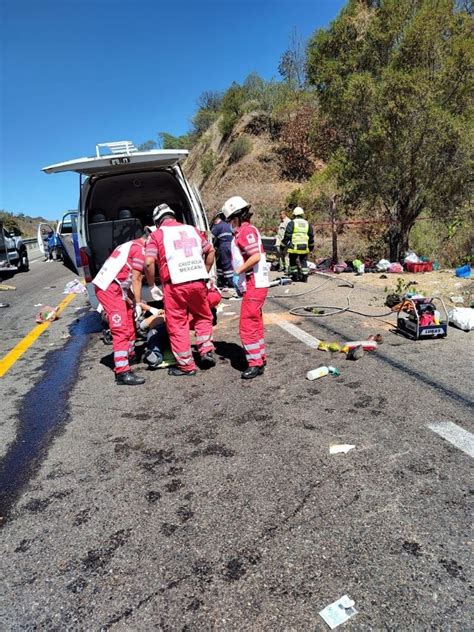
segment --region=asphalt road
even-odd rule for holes
[[[0,381],[0,393],[7,413],[0,427],[0,441],[15,482],[3,496],[4,522],[1,532],[2,587],[1,630],[213,630],[300,631],[329,629],[317,612],[346,593],[354,600],[358,614],[343,626],[348,630],[469,630],[472,622],[470,560],[472,479],[470,455],[433,432],[428,425],[446,421],[472,433],[472,336],[451,328],[447,340],[412,342],[390,333],[388,324],[345,313],[326,319],[298,319],[287,314],[288,304],[344,305],[348,290],[329,283],[315,293],[295,299],[268,299],[265,309],[269,363],[264,376],[247,383],[239,379],[242,360],[237,331],[239,301],[226,301],[215,334],[219,365],[192,378],[171,378],[163,371],[137,370],[148,379],[144,387],[117,388],[110,367],[110,348],[102,344],[94,315],[83,312],[86,300],[79,295]],[[33,327],[36,302],[59,303],[63,287],[73,276],[59,264],[37,264],[28,275],[16,276],[10,316],[3,315],[2,355]],[[319,339],[346,340],[381,331],[386,339],[377,351],[356,362],[315,350],[281,327],[282,322]],[[306,370],[329,363],[339,367],[342,376],[306,381]],[[356,289],[351,295],[352,306],[378,314],[385,310],[381,306],[367,307],[373,296]],[[329,455],[330,444],[355,444],[348,454]],[[322,281],[312,277],[308,286],[291,286],[289,294],[317,287]],[[13,453],[23,459],[20,473],[8,457]]]

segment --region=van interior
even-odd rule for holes
[[[143,234],[145,227],[153,225],[152,216],[153,210],[158,204],[166,203],[174,210],[178,221],[190,224],[194,223],[190,204],[180,182],[170,170],[140,172],[94,178],[90,181],[90,189],[86,205],[86,222],[88,233],[88,240],[93,258],[93,273],[98,271],[115,247],[125,242],[138,238]]]

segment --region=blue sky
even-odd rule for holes
[[[196,110],[196,99],[204,90],[224,90],[234,81],[241,82],[253,70],[266,79],[276,77],[279,58],[288,46],[294,28],[306,39],[319,27],[327,25],[345,4],[344,0],[81,0],[0,0],[1,76],[0,127],[0,208],[53,219],[59,217],[64,209],[76,208],[78,176],[69,174],[45,175],[39,170],[44,166],[82,156],[94,155],[96,143],[118,140],[133,140],[136,144],[155,137],[160,130],[179,135],[187,131],[190,119]]]

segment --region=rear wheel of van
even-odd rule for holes
[[[18,270],[21,272],[25,272],[29,271],[29,261],[28,254],[26,249],[23,250],[19,252],[19,261]]]

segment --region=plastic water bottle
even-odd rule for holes
[[[319,379],[320,378],[325,376],[329,374],[329,368],[326,366],[322,366],[315,369],[308,371],[306,375],[306,379],[311,380]]]

